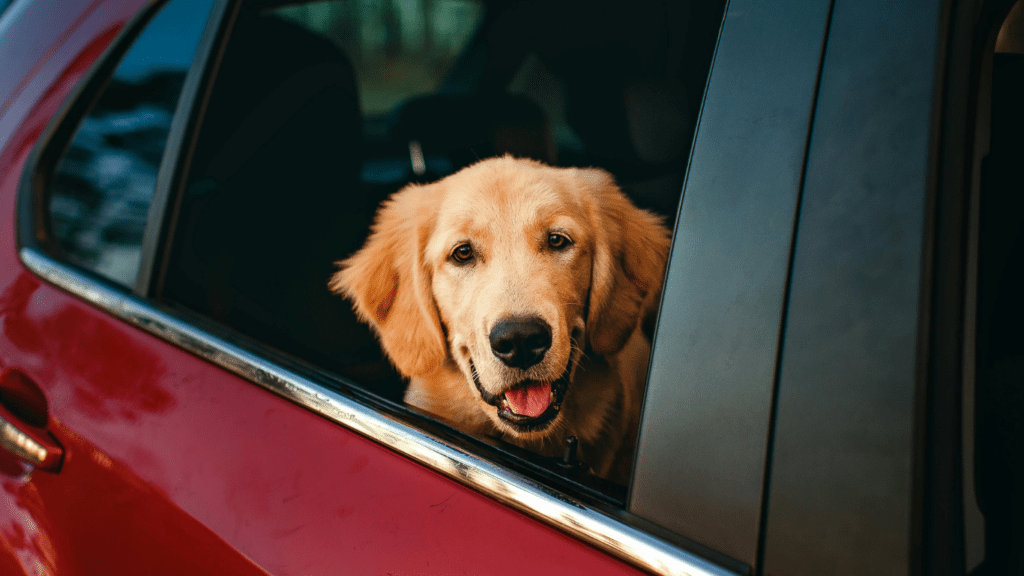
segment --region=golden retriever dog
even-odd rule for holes
[[[383,202],[365,246],[340,264],[329,289],[350,299],[359,318],[373,326],[388,357],[410,382],[405,401],[433,414],[473,435],[494,436],[547,457],[561,455],[569,435],[578,437],[580,458],[598,475],[625,485],[628,480],[649,356],[649,343],[638,326],[657,304],[671,236],[660,218],[633,205],[604,170],[553,167],[507,156],[484,160],[430,185],[409,185]]]

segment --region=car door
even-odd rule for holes
[[[358,434],[368,428],[338,426],[337,422],[365,416],[367,408],[294,376],[229,343],[206,334],[132,296],[133,275],[90,254],[74,230],[62,236],[78,243],[41,250],[31,207],[20,227],[14,222],[19,184],[27,189],[21,201],[33,206],[36,174],[52,175],[68,157],[46,145],[53,138],[71,139],[96,100],[119,81],[115,71],[140,46],[192,30],[196,57],[170,57],[171,64],[205,62],[224,22],[224,4],[180,2],[125,5],[105,2],[91,12],[82,8],[80,25],[63,44],[55,45],[47,76],[31,78],[47,84],[47,95],[12,104],[28,111],[3,148],[3,246],[0,267],[4,404],[12,426],[61,446],[61,465],[46,471],[4,452],[3,566],[5,573],[118,574],[159,573],[414,573],[426,569],[440,573],[518,573],[530,566],[567,572],[636,573],[634,569]],[[125,216],[122,228],[107,227],[99,239],[116,238],[112,252],[141,239]],[[191,110],[187,97],[174,105],[172,123],[161,125],[173,144],[181,110]],[[136,118],[108,118],[110,124],[139,122],[160,115],[149,108]],[[134,134],[106,132],[99,145],[123,142]],[[115,151],[105,150],[100,164],[129,161]],[[162,178],[166,153],[149,151]],[[94,60],[100,62],[83,87],[74,89]],[[377,434],[401,434],[382,419]],[[27,27],[45,26],[43,18],[18,23]],[[45,218],[55,215],[52,201],[41,208]],[[21,250],[16,249],[15,230],[24,236]],[[44,399],[38,403],[17,400],[23,396]],[[45,233],[62,230],[51,220]],[[111,30],[123,29],[113,44]],[[88,140],[73,149],[89,150]]]
[[[7,454],[3,479],[8,504],[2,532],[11,571],[77,573],[437,573],[736,574],[760,572],[771,413],[794,232],[831,4],[790,2],[771,8],[734,0],[725,13],[704,7],[703,47],[709,56],[691,77],[691,109],[701,110],[690,155],[688,129],[658,118],[652,124],[677,128],[683,159],[665,179],[675,195],[650,204],[679,207],[677,176],[688,174],[666,283],[634,476],[629,492],[561,473],[508,448],[467,437],[369,388],[371,362],[328,365],[334,358],[293,352],[285,330],[274,330],[275,314],[232,316],[255,292],[232,288],[233,260],[222,259],[233,238],[203,245],[202,231],[239,228],[254,210],[210,195],[244,165],[228,157],[194,180],[196,158],[219,158],[203,148],[203,131],[239,100],[216,101],[217,84],[231,67],[233,35],[283,3],[218,1],[210,3],[171,1],[81,5],[73,30],[27,81],[0,124],[10,135],[1,153],[0,210],[7,221],[0,251],[0,357],[10,424],[62,449],[62,464],[50,472]],[[180,74],[137,93],[171,95],[163,113],[146,106],[103,103],[114,88],[131,93],[117,72],[153,38],[178,37],[191,26],[195,42],[188,55],[172,57]],[[107,211],[81,189],[99,186],[103,167],[132,165]],[[345,81],[321,83],[319,71],[338,69],[334,61],[310,60],[318,75],[289,77],[288,85],[333,90]],[[644,79],[625,91],[631,99],[663,98],[665,84]],[[676,60],[680,45],[651,42],[648,60]],[[664,4],[674,18],[701,19],[701,5]],[[249,46],[269,59],[281,51],[256,34]],[[44,11],[19,13],[26,28],[49,21]],[[64,167],[86,155],[99,159],[93,172]],[[238,139],[241,149],[264,144],[258,136]],[[331,21],[311,8],[304,23]],[[96,175],[90,184],[69,177],[84,173]],[[530,24],[524,7],[513,23]],[[99,137],[79,136],[88,124]],[[594,126],[613,122],[599,113]],[[178,258],[189,249],[198,259]]]

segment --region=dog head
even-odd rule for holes
[[[484,412],[497,429],[520,440],[542,438],[563,415],[562,400],[570,393],[580,355],[599,356],[614,354],[623,347],[642,317],[655,307],[669,246],[669,233],[659,218],[632,205],[605,171],[594,169],[561,169],[507,156],[482,161],[431,185],[410,185],[383,203],[365,246],[344,262],[329,284],[332,290],[350,298],[359,317],[374,327],[388,356],[406,377],[425,377],[447,364],[456,366],[473,390],[476,409]]]

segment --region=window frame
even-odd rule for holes
[[[135,284],[129,289],[92,271],[62,260],[47,231],[46,190],[51,174],[70,143],[81,120],[91,110],[134,40],[168,0],[149,0],[114,38],[42,133],[23,171],[17,198],[17,245],[20,261],[39,278],[121,320],[385,446],[425,466],[609,554],[654,573],[727,576],[745,573],[746,567],[625,512],[625,502],[614,505],[567,481],[561,484],[536,480],[537,473],[523,474],[520,459],[452,429],[412,409],[381,399],[337,377],[323,372],[187,310],[154,299],[162,283],[167,260],[167,238],[171,238],[189,160],[218,63],[243,0],[216,0],[184,84],[161,161],[143,239],[142,259]]]

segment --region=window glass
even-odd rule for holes
[[[140,262],[142,238],[161,160],[186,73],[192,62],[213,0],[174,0],[161,9],[131,46],[91,110],[81,122],[65,154],[59,161],[48,189],[48,221],[50,232],[65,256],[73,262],[125,286],[133,286]]]
[[[636,205],[664,216],[669,227],[677,211],[688,152],[724,3],[668,0],[489,3],[461,0],[264,1],[244,3],[229,36],[211,90],[183,191],[161,299],[212,319],[260,343],[341,377],[339,387],[346,382],[387,399],[402,403],[408,385],[367,325],[356,317],[351,302],[326,289],[339,261],[355,253],[367,240],[376,211],[389,196],[409,184],[435,181],[485,158],[507,154],[538,160],[556,167],[604,167]],[[548,399],[531,390],[513,398],[521,410],[532,410]],[[649,331],[654,315],[636,321]],[[628,286],[648,286],[636,277]],[[551,464],[547,453],[538,463]]]

